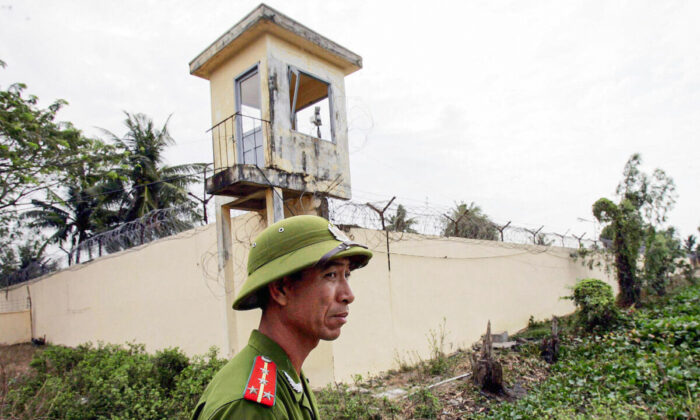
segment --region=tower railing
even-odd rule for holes
[[[269,131],[270,125],[269,121],[239,113],[235,113],[213,126],[208,130],[212,135],[212,144],[214,155],[214,175],[238,164],[253,164],[261,167],[265,167],[265,156],[264,149]]]

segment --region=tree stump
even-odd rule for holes
[[[558,326],[558,318],[555,316],[553,316],[551,326],[551,338],[546,338],[548,337],[543,338],[542,342],[540,346],[541,354],[542,358],[550,364],[554,363],[558,360],[559,348],[560,345],[558,333],[559,333]]]
[[[492,357],[493,352],[490,321],[488,321],[486,335],[484,336],[479,356],[472,352],[471,358],[472,376],[475,383],[483,390],[498,394],[504,393],[503,380],[503,373],[501,364]]]

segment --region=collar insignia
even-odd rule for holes
[[[295,382],[292,378],[285,370],[282,371],[285,377],[289,384],[295,392],[300,393],[304,390],[303,389],[301,382]]]
[[[276,365],[268,358],[264,356],[258,356],[255,359],[244,393],[244,399],[252,401],[270,407],[274,405],[276,388]]]

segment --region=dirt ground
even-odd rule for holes
[[[438,399],[441,407],[437,419],[454,419],[469,418],[474,414],[488,411],[492,405],[505,401],[511,401],[523,397],[530,390],[549,376],[551,367],[537,355],[519,346],[513,349],[494,350],[494,355],[501,364],[504,372],[504,382],[507,392],[497,395],[482,391],[473,382],[469,374],[471,367],[467,351],[459,351],[448,356],[454,364],[449,376],[428,376],[419,366],[412,366],[402,371],[391,371],[377,377],[367,379],[350,388],[351,392],[366,392],[379,398],[396,391],[402,392],[397,396],[391,397],[400,407],[401,414],[397,418],[414,418],[415,405],[421,403],[412,401],[410,395],[431,384],[437,384],[446,379],[468,375],[430,388],[430,393]]]
[[[0,388],[0,392],[3,396],[6,392],[8,383],[12,382],[24,374],[30,369],[29,364],[32,359],[34,354],[39,348],[30,343],[22,343],[24,344],[6,345],[0,345]]]

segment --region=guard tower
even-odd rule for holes
[[[217,196],[217,216],[221,207],[266,212],[268,224],[281,219],[293,208],[292,204],[307,200],[307,212],[310,197],[315,197],[315,213],[323,213],[325,197],[351,199],[344,77],[362,67],[361,57],[262,3],[190,62],[190,73],[210,81],[214,173],[206,182],[207,192]]]

